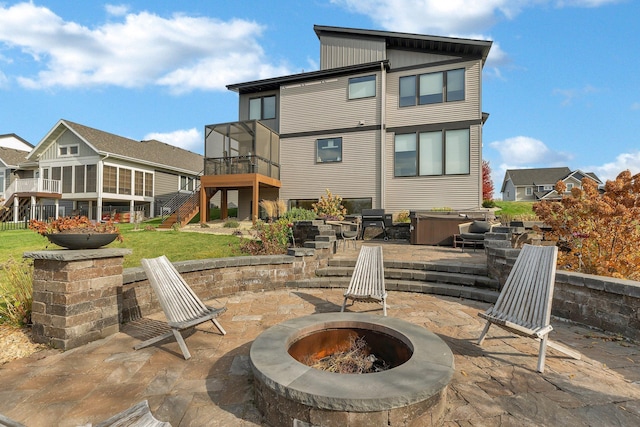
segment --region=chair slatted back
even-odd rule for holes
[[[385,290],[383,262],[383,254],[381,246],[363,246],[359,253],[350,283],[345,295],[375,299],[381,301],[386,294]]]
[[[196,319],[206,314],[209,310],[191,289],[178,272],[170,261],[164,255],[157,258],[149,259],[142,259],[142,265],[146,273],[150,283],[156,294],[160,304],[170,324],[183,322]]]
[[[533,331],[544,328],[550,324],[551,309],[556,270],[557,246],[533,246],[525,243],[511,271],[496,303],[488,314],[500,320],[512,323]]]

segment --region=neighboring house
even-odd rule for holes
[[[0,146],[0,199],[5,199],[9,196],[5,194],[6,190],[17,177],[18,165],[26,160],[28,153],[29,152],[12,148],[8,148]]]
[[[13,133],[11,134],[4,134],[0,135],[0,147],[16,149],[22,151],[28,151],[26,152],[32,151],[33,145],[17,135]]]
[[[557,199],[561,197],[555,190],[555,186],[558,181],[563,181],[566,185],[566,192],[569,193],[573,187],[581,188],[583,178],[588,177],[592,179],[600,186],[604,183],[593,173],[585,173],[579,170],[572,171],[567,167],[550,168],[512,169],[506,171],[501,190],[503,201],[535,201]]]
[[[351,214],[366,208],[383,208],[389,211],[424,210],[435,208],[470,209],[482,204],[482,127],[489,114],[482,112],[482,70],[493,42],[488,41],[324,26],[313,26],[320,43],[320,70],[226,86],[239,94],[239,122],[206,126],[205,159],[201,207],[205,207],[212,193],[227,183],[226,189],[238,189],[239,217],[257,217],[253,208],[259,198],[281,198],[291,206],[308,207],[329,189],[335,194],[342,196]],[[259,166],[268,171],[269,182],[250,185],[249,177],[236,186],[220,177],[229,173],[260,173]],[[242,161],[248,152],[251,168],[235,172],[226,165]]]
[[[130,212],[142,211],[146,217],[155,217],[164,203],[182,193],[190,194],[197,190],[203,163],[202,156],[159,141],[136,141],[61,119],[19,164],[14,172],[18,177],[5,192],[7,200],[16,213],[14,220],[26,217],[49,217],[60,215],[84,214],[93,219],[106,219],[117,214],[120,221],[131,220]]]

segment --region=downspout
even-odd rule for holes
[[[386,71],[384,62],[381,62],[381,93],[380,123],[380,177],[380,194],[379,201],[381,209],[385,209],[385,197],[386,187],[385,183],[386,179],[385,158],[385,148],[386,132],[385,128],[386,112]]]

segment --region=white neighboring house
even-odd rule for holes
[[[189,195],[196,191],[203,166],[203,156],[159,141],[136,141],[65,120],[60,120],[14,169],[15,178],[5,189],[5,203],[11,207],[11,218],[0,218],[0,221],[39,217],[47,218],[62,215],[83,214],[94,220],[111,218],[124,222],[133,221],[132,212],[142,211],[145,217],[154,217],[168,201],[181,195]]]
[[[586,173],[579,170],[572,171],[567,167],[557,167],[555,168],[545,168],[511,169],[506,171],[501,190],[503,201],[535,201],[555,199],[561,198],[555,190],[555,185],[558,181],[562,181],[567,185],[566,192],[570,194],[572,187],[581,188],[583,178],[588,177],[594,180],[599,186],[603,185],[602,181],[592,172]]]

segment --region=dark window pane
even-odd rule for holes
[[[348,95],[349,99],[355,99],[369,97],[374,97],[376,94],[376,75],[371,75],[369,76],[357,77],[349,79],[349,93]]]
[[[398,177],[405,176],[415,176],[417,172],[416,145],[416,134],[401,134],[395,136],[395,150],[394,175]]]
[[[329,138],[325,139],[317,139],[317,163],[338,162],[342,162],[342,138]]]
[[[461,101],[465,99],[465,69],[460,69],[458,70],[452,70],[447,72],[447,101]]]
[[[408,76],[406,77],[401,77],[399,81],[400,91],[399,107],[412,106],[416,105],[416,76]]]
[[[426,104],[439,103],[443,102],[443,73],[421,74],[419,84],[420,85],[419,92],[420,90],[419,104]]]
[[[274,119],[276,116],[276,96],[263,97],[263,109],[262,113],[263,119]]]

